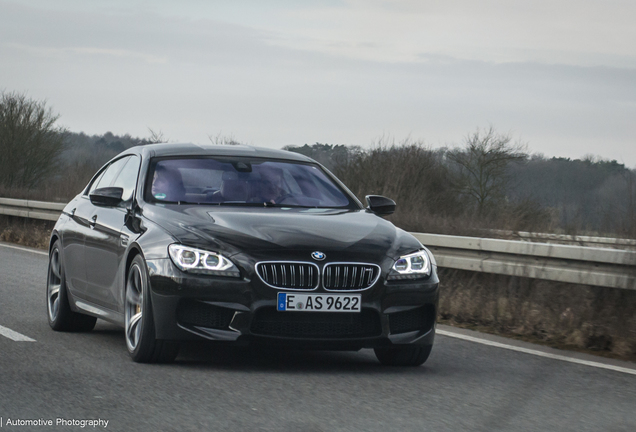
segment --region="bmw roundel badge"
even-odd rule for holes
[[[326,254],[323,254],[325,253],[318,251],[316,251],[311,253],[311,255],[313,259],[320,261],[324,260],[326,258]]]

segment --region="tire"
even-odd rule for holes
[[[53,330],[57,331],[76,332],[87,332],[92,330],[96,323],[97,318],[72,311],[69,303],[63,263],[63,259],[59,240],[57,240],[51,249],[49,256],[49,262],[47,274],[47,315],[49,324]]]
[[[380,363],[387,366],[419,366],[426,362],[432,350],[432,345],[413,345],[409,346],[406,346],[390,348],[378,348],[374,349],[375,354]]]
[[[170,363],[178,356],[179,347],[178,343],[156,339],[155,334],[154,321],[150,294],[149,281],[146,262],[140,254],[133,258],[127,273],[125,293],[125,334],[127,349],[133,361],[140,363]]]

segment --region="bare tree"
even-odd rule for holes
[[[237,141],[233,135],[223,135],[220,131],[216,136],[210,135],[209,133],[208,138],[213,145],[243,145],[241,142]]]
[[[443,151],[433,150],[420,141],[415,141],[407,138],[397,144],[394,139],[380,137],[372,148],[364,150],[357,147],[343,147],[350,152],[341,158],[344,162],[335,165],[334,172],[363,203],[365,195],[374,194],[383,195],[395,200],[397,204],[396,212],[389,219],[401,228],[421,232],[446,232],[460,216],[462,209],[456,191],[452,189],[447,169],[443,164]]]
[[[483,214],[490,204],[495,204],[504,198],[509,178],[507,169],[510,163],[523,161],[527,158],[526,145],[522,143],[513,144],[510,135],[498,134],[492,126],[483,132],[478,130],[467,137],[464,149],[453,149],[447,153],[448,159],[456,164],[456,186],[462,194],[471,198],[476,203],[479,214]]]
[[[0,96],[0,184],[7,188],[32,188],[44,181],[59,168],[59,157],[66,145],[65,139],[66,129],[55,125],[59,117],[48,108],[45,101],[38,101],[28,98],[25,94],[3,91]]]
[[[167,138],[166,138],[161,130],[157,131],[154,130],[150,128],[148,128],[148,130],[150,134],[150,136],[144,140],[146,144],[165,143],[169,142]]]

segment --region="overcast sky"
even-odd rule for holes
[[[632,0],[535,0],[526,2],[505,0],[449,0],[201,1],[0,0],[0,89],[25,92],[35,99],[46,99],[69,129],[93,134],[112,133],[148,137],[148,128],[161,131],[172,141],[208,142],[208,136],[224,135],[249,144],[276,148],[314,142],[368,146],[383,136],[400,141],[409,137],[434,147],[460,145],[468,132],[491,126],[525,142],[533,152],[576,158],[591,154],[636,166],[636,2]]]

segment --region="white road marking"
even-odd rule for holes
[[[0,325],[0,335],[1,335],[18,342],[36,342],[35,340],[19,333],[7,328]]]
[[[437,329],[436,333],[441,335],[460,339],[481,344],[510,350],[524,353],[547,358],[588,366],[616,371],[629,374],[636,375],[636,369],[627,368],[603,363],[579,359],[562,355],[554,354],[532,349],[525,348],[506,344],[448,331]]]
[[[30,252],[43,255],[48,256],[48,253],[46,252],[33,249],[26,248],[0,243],[0,246],[8,248],[15,249],[23,251]]]

